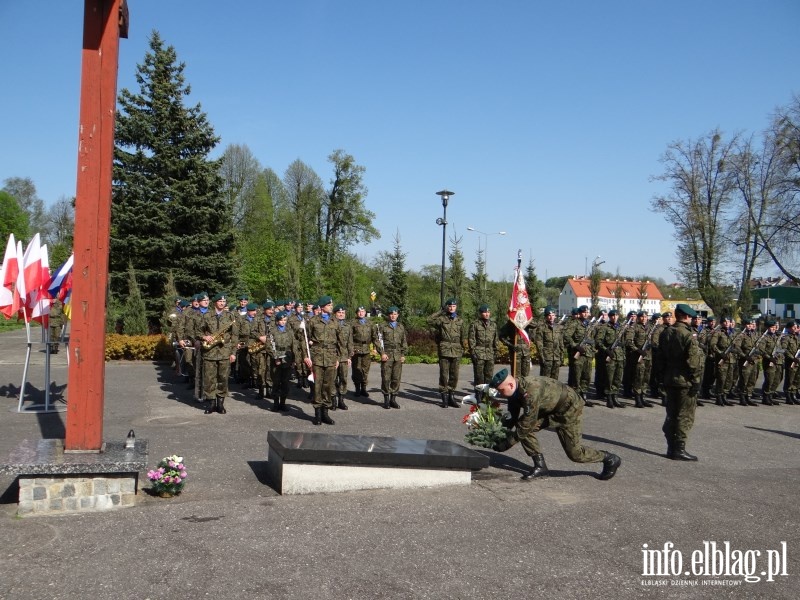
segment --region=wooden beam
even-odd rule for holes
[[[121,4],[122,0],[85,0],[81,85],[77,182],[75,214],[73,280],[67,415],[65,447],[66,451],[100,451],[103,440],[104,376],[105,359],[104,346],[109,250],[111,196]]]

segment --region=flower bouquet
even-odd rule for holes
[[[148,479],[152,482],[152,492],[156,495],[164,497],[169,497],[180,494],[185,484],[185,481],[188,475],[182,457],[175,455],[163,458],[158,464],[156,469],[149,471],[147,474]]]
[[[465,439],[468,444],[486,448],[493,449],[507,439],[509,431],[502,423],[502,412],[500,408],[500,404],[493,395],[494,390],[488,386],[478,387],[474,396],[470,396],[465,399],[466,403],[471,404],[470,412],[461,419],[468,429]],[[474,404],[470,401],[474,399]]]

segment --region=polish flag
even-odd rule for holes
[[[14,297],[13,303],[21,313],[27,324],[27,313],[25,305],[26,293],[25,279],[24,275],[25,273],[23,268],[18,268],[18,272],[14,289],[12,290]],[[16,254],[18,258],[18,265],[24,255],[21,241],[17,241],[17,249]]]
[[[27,292],[27,306],[32,306],[34,299],[30,297],[41,287],[44,282],[42,280],[42,256],[40,240],[40,234],[36,233],[25,250],[23,261],[25,288]]]
[[[30,308],[32,308],[32,320],[39,322],[44,326],[48,326],[48,317],[50,310],[51,300],[48,294],[47,285],[50,279],[49,266],[49,257],[47,245],[41,245],[40,252],[40,284],[38,288],[30,294]]]
[[[0,314],[3,314],[6,319],[10,319],[17,311],[19,308],[18,300],[15,304],[16,295],[13,292],[19,272],[15,239],[13,233],[9,237],[2,265],[0,268]]]
[[[530,322],[533,316],[531,307],[526,289],[523,275],[520,267],[521,259],[518,259],[518,263],[515,271],[515,279],[512,294],[509,305],[508,313],[508,317],[513,323],[517,327],[519,335],[529,344],[530,340],[525,328]]]

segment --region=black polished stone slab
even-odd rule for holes
[[[134,449],[125,449],[125,442],[105,442],[102,452],[64,452],[64,440],[56,439],[28,440],[26,439],[0,463],[0,473],[26,475],[65,475],[144,472],[147,468],[148,449],[147,440],[136,440]]]
[[[269,431],[268,436],[268,446],[285,462],[346,465],[365,465],[441,469],[478,470],[489,466],[489,459],[484,455],[452,442],[440,440],[410,439],[403,438],[278,431]]]

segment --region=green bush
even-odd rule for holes
[[[105,342],[105,360],[134,360],[167,361],[173,359],[173,348],[164,335],[141,335],[131,336],[119,334],[107,334]]]

